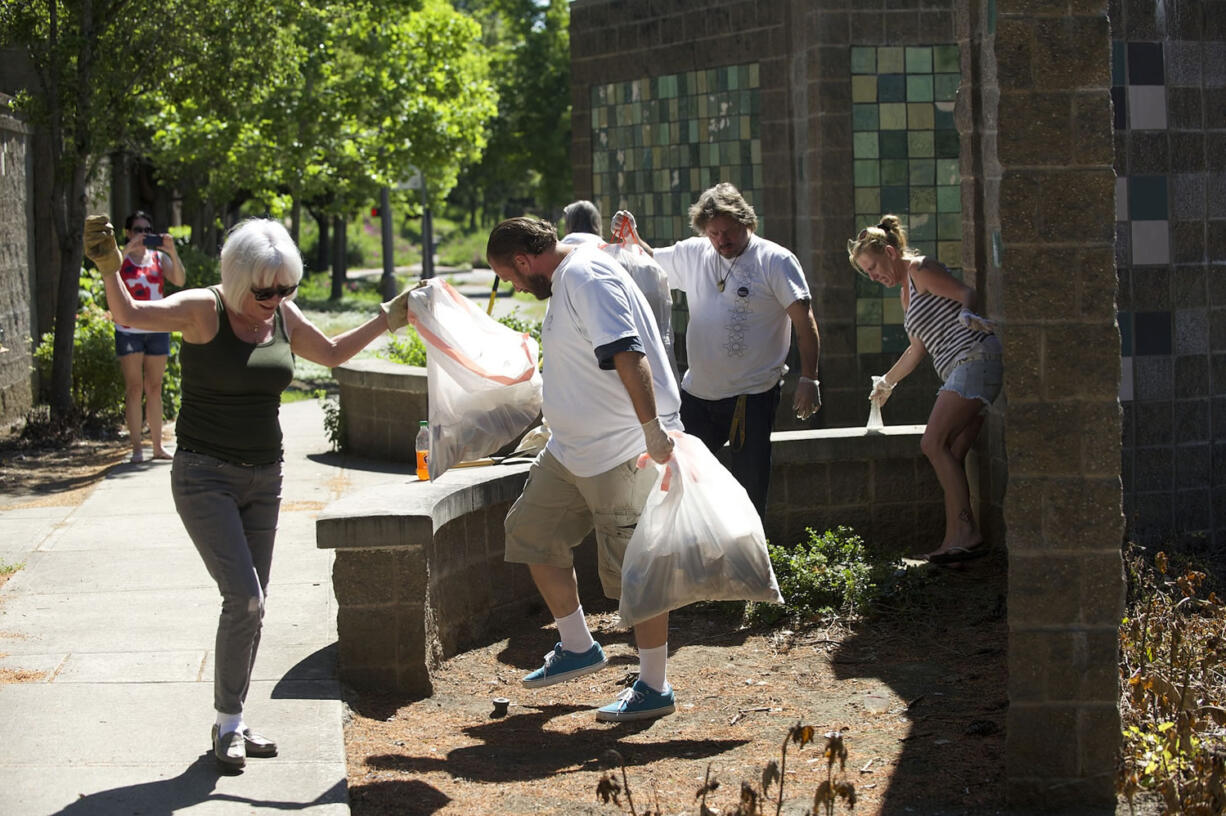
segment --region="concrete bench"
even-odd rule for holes
[[[330,504],[316,520],[317,547],[336,550],[332,579],[338,606],[340,680],[354,687],[424,696],[432,694],[431,670],[447,657],[485,643],[494,623],[528,615],[543,606],[525,567],[503,562],[503,519],[523,488],[528,463],[452,469],[433,484],[406,477],[349,495]],[[771,542],[789,544],[801,540],[806,526],[821,531],[840,524],[852,526],[883,558],[934,545],[944,530],[941,491],[918,445],[924,426],[897,426],[869,435],[862,428],[780,432],[774,435],[772,486],[766,529]],[[583,593],[596,592],[591,542],[577,556]]]

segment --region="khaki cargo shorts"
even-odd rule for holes
[[[626,548],[637,524],[639,516],[658,474],[655,468],[636,468],[637,457],[595,476],[579,477],[569,472],[547,449],[541,453],[531,467],[523,492],[510,509],[505,520],[505,558],[506,562],[544,565],[566,568],[573,567],[573,551],[595,527],[598,551],[598,570],[604,594],[611,599],[620,599],[621,567]]]

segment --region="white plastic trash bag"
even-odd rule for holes
[[[530,336],[498,323],[446,282],[434,277],[409,294],[408,317],[426,346],[430,435],[429,474],[431,481],[462,460],[485,458],[510,442],[538,419],[542,400],[541,377],[538,366],[539,344]]]
[[[784,603],[769,559],[762,522],[745,490],[698,438],[679,432],[670,432],[676,443],[671,461],[664,467],[644,507],[623,559],[620,613],[623,624],[629,627],[665,612],[699,601],[744,600]]]
[[[599,245],[600,249],[617,261],[629,274],[647,301],[664,345],[667,358],[673,370],[674,378],[679,382],[680,378],[675,359],[671,321],[672,313],[672,300],[666,272],[642,247],[635,243],[626,241]]]

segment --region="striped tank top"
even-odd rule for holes
[[[931,292],[918,293],[911,277],[908,275],[909,304],[904,317],[904,328],[907,334],[920,340],[931,357],[938,376],[945,382],[956,365],[973,349],[991,334],[967,329],[957,318],[963,306],[959,301],[937,295]]]

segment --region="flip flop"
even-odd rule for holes
[[[988,547],[982,543],[970,548],[960,547],[952,547],[944,551],[931,554],[928,558],[929,562],[936,564],[949,564],[958,563],[975,559],[985,556],[988,551]]]
[[[137,464],[141,463],[146,460],[142,453],[135,453],[129,458],[129,463],[133,464]]]

